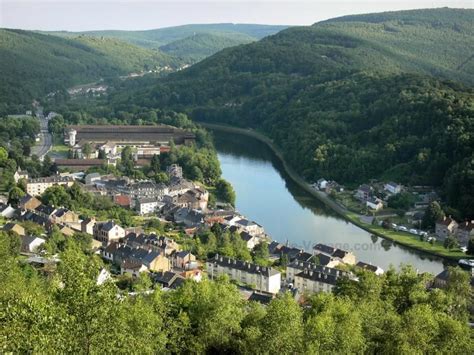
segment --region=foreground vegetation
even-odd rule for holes
[[[216,282],[204,281],[200,283],[188,281],[178,290],[166,292],[156,290],[150,295],[139,293],[151,287],[149,279],[144,275],[135,285],[136,295],[117,297],[119,291],[112,281],[99,285],[96,281],[102,263],[97,256],[86,254],[70,239],[56,270],[49,268],[39,272],[21,261],[18,255],[18,236],[1,232],[0,237],[0,303],[2,307],[0,334],[0,346],[4,352],[56,352],[97,353],[130,350],[141,353],[187,353],[232,352],[245,354],[252,353],[378,353],[427,353],[431,352],[470,353],[474,350],[467,322],[470,290],[468,274],[453,269],[451,278],[446,289],[426,290],[429,275],[418,275],[409,267],[398,273],[390,269],[382,278],[369,273],[360,274],[358,284],[348,281],[339,284],[334,295],[323,293],[307,297],[303,308],[288,294],[281,295],[267,306],[243,301],[235,286],[224,278]]]

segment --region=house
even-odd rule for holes
[[[29,176],[27,171],[19,170],[17,170],[14,175],[15,184],[16,183],[23,179],[27,180]]]
[[[250,233],[243,231],[240,235],[241,239],[245,242],[247,247],[249,250],[253,250],[254,249],[256,245],[260,243],[260,239],[255,236],[250,234]]]
[[[313,248],[313,255],[318,257],[320,264],[326,263],[326,261],[328,265],[332,260],[331,259],[339,260],[340,262],[345,263],[351,265],[355,265],[356,261],[355,255],[351,252],[346,251],[341,249],[332,247],[324,244],[318,243]]]
[[[33,210],[35,209],[43,203],[35,197],[34,197],[28,194],[27,194],[21,198],[18,204],[18,207],[25,210]]]
[[[209,196],[209,192],[201,188],[195,188],[187,190],[185,193],[179,195],[174,203],[182,207],[187,207],[193,209],[199,209],[205,211],[207,207]]]
[[[14,232],[20,236],[22,236],[22,237],[26,235],[25,229],[19,224],[15,223],[7,223],[7,224],[3,226],[3,231],[8,232]]]
[[[249,285],[254,285],[257,290],[274,294],[278,293],[281,287],[281,274],[275,269],[268,267],[264,267],[251,263],[221,256],[216,254],[213,258],[207,261],[207,269],[209,277],[212,279],[224,274],[228,275],[230,279],[234,280],[241,283]]]
[[[32,222],[48,229],[50,228],[52,224],[49,220],[49,219],[36,213],[33,211],[28,211],[26,212],[20,216],[20,221],[25,221]]]
[[[176,273],[169,271],[163,271],[165,272],[160,272],[152,274],[152,279],[155,283],[159,284],[164,288],[173,288],[173,285],[176,284],[175,288],[183,282],[186,281],[184,277]]]
[[[180,245],[173,240],[167,237],[163,236],[158,237],[157,235],[153,234],[148,235],[141,233],[130,232],[125,236],[124,241],[129,246],[136,248],[143,248],[161,253],[167,256],[171,255],[175,252],[180,250]]]
[[[67,226],[63,225],[58,225],[59,229],[60,232],[65,236],[70,237],[74,236],[75,232],[74,230]]]
[[[17,214],[17,210],[11,206],[6,204],[0,203],[0,216],[11,219],[12,218]]]
[[[94,234],[94,227],[96,223],[96,220],[93,218],[87,218],[81,221],[81,232],[84,233],[92,235]]]
[[[180,208],[175,212],[173,216],[176,223],[180,224],[184,224],[187,227],[199,227],[199,226],[204,224],[204,217],[201,211],[193,209],[185,208]]]
[[[348,274],[336,269],[331,269],[335,271],[327,272],[323,272],[312,270],[306,269],[295,275],[294,282],[294,286],[300,293],[307,292],[311,293],[324,292],[331,292],[336,285],[339,279]]]
[[[349,274],[340,270],[311,262],[306,261],[301,261],[295,260],[287,265],[286,270],[286,283],[294,283],[296,275],[300,273],[305,270],[309,270],[313,271],[332,275],[337,276],[348,276]]]
[[[325,254],[331,256],[335,252],[336,248],[323,244],[319,243],[313,246],[313,254],[316,255],[320,253]]]
[[[114,203],[122,207],[126,208],[130,208],[132,204],[132,202],[130,196],[119,194],[117,196],[116,194],[113,198]]]
[[[143,198],[138,200],[136,204],[136,208],[140,215],[144,215],[151,214],[157,211],[158,207],[162,205],[162,203],[157,200],[155,199],[157,198]]]
[[[139,262],[132,260],[124,260],[120,265],[120,274],[122,275],[127,274],[134,277],[139,277],[140,273],[145,272],[149,272],[149,269],[143,264]]]
[[[34,212],[39,215],[45,218],[50,219],[50,218],[56,210],[55,208],[49,205],[40,204],[37,208],[35,208]]]
[[[101,175],[98,173],[90,173],[85,176],[85,184],[87,185],[91,185],[95,182],[100,180],[101,179]]]
[[[94,238],[100,241],[105,245],[109,245],[112,242],[117,241],[125,236],[125,230],[120,226],[116,224],[112,221],[107,221],[109,222],[96,223],[93,228],[93,234]]]
[[[54,176],[32,179],[28,180],[27,185],[27,192],[29,195],[36,196],[41,195],[45,192],[47,188],[57,185],[68,187],[72,186],[75,180],[70,176],[64,176],[54,175]]]
[[[25,236],[22,238],[21,251],[21,252],[26,253],[32,253],[37,252],[39,247],[43,244],[45,243],[45,239],[34,236]]]
[[[341,249],[336,249],[332,255],[333,259],[334,258],[340,259],[343,263],[350,265],[355,265],[356,263],[356,259],[355,255],[351,252],[346,251]]]
[[[374,273],[377,275],[382,275],[384,272],[385,271],[381,268],[375,265],[365,263],[361,261],[360,261],[355,265],[358,267],[363,269]]]
[[[103,258],[112,262],[117,265],[121,265],[125,262],[139,263],[147,267],[148,270],[153,271],[166,271],[170,270],[170,260],[165,256],[159,252],[139,247],[135,247],[125,244],[114,242],[107,246],[102,253]]]
[[[401,192],[402,186],[394,182],[389,182],[384,185],[384,190],[387,191],[392,194],[397,194]]]
[[[328,181],[323,178],[320,178],[317,182],[317,186],[319,189],[320,190],[325,190],[327,186],[328,182]]]
[[[360,185],[355,194],[355,197],[360,200],[362,201],[366,201],[370,196],[372,193],[372,188],[369,186],[365,184],[361,185]]]
[[[69,223],[73,224],[74,223],[79,223],[79,215],[78,215],[74,212],[64,208],[60,208],[55,211],[54,211],[50,217],[52,222],[55,223],[63,223],[61,224]]]
[[[382,209],[383,207],[383,201],[375,197],[369,197],[366,201],[366,207],[367,207],[373,210],[378,211]]]
[[[474,237],[474,220],[470,220],[472,221],[466,221],[458,225],[457,233],[457,237],[459,242],[461,246],[467,246],[468,242],[471,237]]]
[[[447,238],[448,236],[453,235],[456,233],[458,227],[458,223],[453,219],[449,216],[449,217],[444,216],[442,219],[437,221],[435,225],[435,234],[440,238],[443,240]]]
[[[177,268],[184,269],[189,269],[189,265],[191,265],[191,263],[196,261],[196,257],[191,253],[188,251],[180,251],[175,253],[174,253],[172,261],[173,261],[173,266]]]
[[[264,230],[263,227],[256,223],[252,221],[250,221],[246,219],[241,219],[236,221],[234,225],[236,226],[240,229],[250,234],[255,235],[260,235],[264,234]]]

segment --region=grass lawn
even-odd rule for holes
[[[435,242],[433,245],[425,241],[420,241],[419,237],[408,233],[384,229],[380,226],[377,226],[366,224],[360,221],[357,215],[353,214],[348,214],[347,217],[356,224],[379,236],[392,240],[406,246],[440,256],[453,259],[458,259],[466,257],[466,254],[458,249],[449,250],[445,248],[441,242]]]
[[[54,158],[67,158],[68,154],[70,148],[68,146],[61,144],[54,144],[49,152],[49,154]]]

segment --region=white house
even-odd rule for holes
[[[32,253],[36,252],[41,245],[45,243],[45,239],[34,236],[24,236],[22,239],[21,251],[24,252],[28,253]]]
[[[328,181],[323,178],[322,178],[317,181],[317,187],[321,190],[322,190],[326,189],[328,182]]]
[[[356,265],[356,266],[372,272],[376,274],[377,275],[382,275],[384,272],[385,271],[381,268],[375,265],[365,263],[361,261],[359,261]]]
[[[244,219],[240,219],[234,223],[235,226],[239,228],[252,235],[259,235],[264,234],[264,228],[255,222]]]
[[[216,254],[214,258],[207,261],[207,268],[208,276],[212,279],[224,274],[229,276],[232,279],[244,284],[253,285],[258,290],[274,294],[278,293],[281,287],[281,274],[275,269],[268,267],[264,267],[243,261],[221,256]]]
[[[15,216],[16,210],[16,209],[9,205],[3,204],[0,203],[0,215],[3,217],[8,218],[12,218]]]
[[[143,198],[138,200],[136,206],[138,211],[140,215],[144,215],[151,214],[157,211],[158,207],[162,204],[155,198]]]
[[[402,186],[394,182],[389,182],[384,185],[384,189],[392,194],[397,194],[401,192],[401,190]]]
[[[376,211],[380,210],[383,208],[383,204],[381,200],[377,198],[373,197],[369,197],[369,198],[366,202],[366,207]]]

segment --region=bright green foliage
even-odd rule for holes
[[[187,280],[180,289],[163,293],[157,290],[149,296],[139,293],[151,285],[146,274],[133,284],[138,294],[134,296],[121,295],[112,281],[99,285],[95,282],[103,264],[97,256],[84,254],[74,241],[68,242],[56,271],[48,277],[19,262],[19,236],[0,232],[0,309],[2,316],[0,331],[0,345],[4,352],[30,352],[107,353],[111,352],[162,353],[279,353],[283,354],[312,353],[472,353],[473,347],[467,320],[470,298],[469,274],[457,269],[451,269],[447,289],[426,290],[427,277],[407,268],[398,273],[391,269],[381,278],[362,271],[359,283],[349,281],[333,294],[307,295],[304,307],[298,304],[289,293],[280,295],[267,306],[244,302],[236,288],[226,277],[213,281],[194,282]]]
[[[216,194],[219,200],[225,202],[227,202],[233,205],[235,205],[236,194],[231,184],[225,180],[223,179],[219,179],[216,184]]]
[[[93,38],[83,36],[69,39],[28,31],[8,29],[0,29],[0,113],[7,112],[14,112],[19,104],[29,104],[33,99],[55,91],[61,91],[74,85],[93,82],[105,77],[113,77],[138,71],[154,69],[166,65],[176,65],[176,61],[165,54],[158,51],[147,50],[115,39]]]

